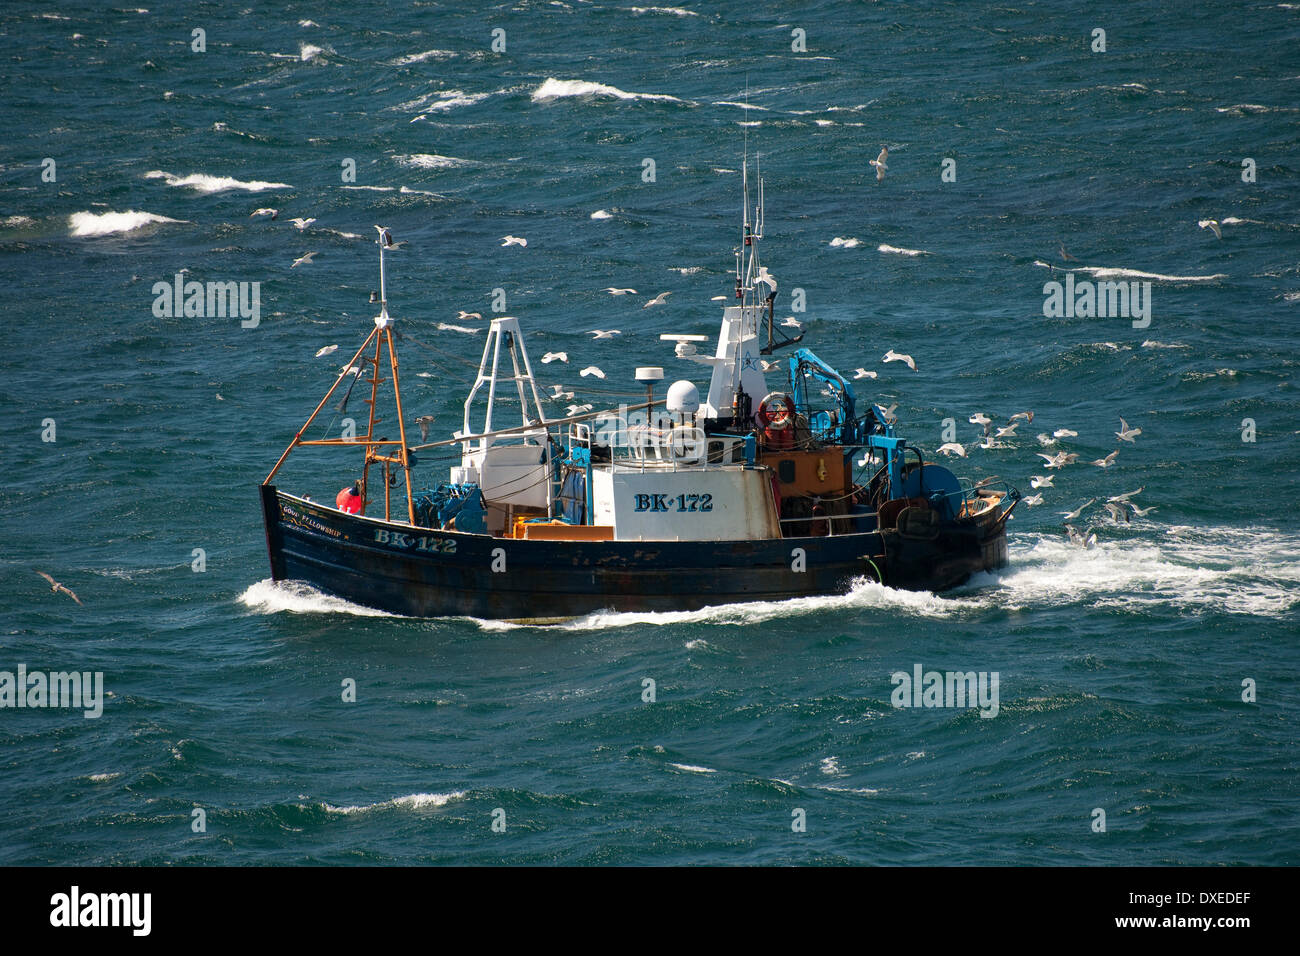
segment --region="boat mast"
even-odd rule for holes
[[[390,230],[376,225],[380,258],[381,312],[374,320],[374,328],[296,435],[262,484],[269,484],[295,447],[312,445],[365,446],[365,456],[361,486],[363,500],[362,511],[369,502],[368,487],[368,474],[371,463],[381,463],[384,475],[385,520],[391,520],[388,477],[390,465],[400,465],[404,474],[409,523],[415,525],[415,520],[410,475],[411,456],[406,440],[401,400],[397,352],[392,328],[393,320],[388,312],[386,298],[385,251],[394,246]],[[370,406],[367,434],[351,439],[331,439],[305,440],[301,437],[359,360],[371,366],[372,376],[368,380],[372,386],[371,396],[365,400]],[[384,421],[376,415],[379,387],[384,381],[380,374],[381,362],[386,348],[392,377],[398,419],[399,441],[375,438],[375,426]],[[361,358],[374,341],[374,357]],[[396,445],[396,454],[386,454],[381,450]]]

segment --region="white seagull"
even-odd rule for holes
[[[557,360],[566,363],[568,362],[568,357],[566,352],[546,352],[542,358],[542,363],[547,364]]]
[[[788,316],[781,322],[781,326],[786,327],[794,328],[802,330],[804,326],[792,316]]]
[[[995,436],[995,438],[1011,437],[1016,437],[1015,433],[1018,426],[1018,424],[1012,424],[1005,427],[999,427]]]
[[[502,237],[502,247],[517,245],[521,247],[527,247],[527,242],[526,238],[512,236],[511,234],[506,236]]]
[[[1040,493],[1035,495],[1026,497],[1021,500],[1030,507],[1043,503],[1043,495]]]
[[[878,373],[875,371],[868,371],[863,368],[856,368],[854,376],[854,380],[863,379],[874,379],[878,377]]]
[[[882,359],[882,363],[888,363],[894,361],[900,361],[905,363],[911,370],[916,371],[917,367],[915,362],[911,356],[894,352],[891,348]]]
[[[458,320],[462,321],[472,319],[482,319],[481,313],[477,312],[469,312],[462,310],[458,310]]]
[[[306,264],[311,262],[314,256],[318,254],[317,252],[310,252],[292,261],[291,269],[303,264]]]
[[[1066,428],[1056,429],[1052,434],[1056,438],[1078,437],[1078,432]]]
[[[1145,490],[1145,486],[1141,486],[1137,490],[1108,498],[1108,502],[1119,502],[1128,503],[1130,499]]]
[[[1203,229],[1208,228],[1212,230],[1217,239],[1221,240],[1222,236],[1220,226],[1218,220],[1208,219],[1198,220],[1198,226]]]
[[[603,290],[612,295],[636,294],[637,290],[630,288],[621,288],[609,287]]]
[[[643,308],[648,308],[652,306],[664,304],[668,296],[672,294],[671,290],[659,294],[652,299],[646,302]]]
[[[268,207],[264,207],[256,210],[250,214],[250,218],[264,215],[268,216],[273,220],[277,218],[278,214],[278,210]]]
[[[317,220],[314,218],[294,218],[290,220],[300,231],[306,230],[305,229]]]
[[[611,338],[616,335],[622,334],[620,330],[591,330],[590,334],[591,334],[597,339]]]
[[[569,405],[567,409],[569,418],[579,414],[592,410],[594,406],[590,404],[584,404],[580,405]]]
[[[883,180],[885,173],[888,168],[887,164],[888,154],[888,148],[883,146],[881,151],[876,159],[869,161],[871,166],[875,167],[877,182]]]
[[[1118,454],[1118,448],[1113,452],[1101,459],[1095,460],[1091,463],[1099,467],[1104,468],[1108,467],[1113,464]]]
[[[549,397],[556,400],[571,400],[574,396],[573,391],[565,391],[563,385],[552,385],[553,394]]]
[[[594,376],[601,379],[605,379],[605,373],[599,368],[595,366],[589,366],[581,370],[580,375],[583,377]]]
[[[333,345],[329,345],[322,348],[315,353],[315,357],[318,358],[330,354],[338,349],[339,345],[335,344]]]
[[[1115,433],[1119,440],[1135,443],[1135,437],[1143,432],[1141,428],[1130,428],[1125,420],[1121,417],[1121,431]]]
[[[940,454],[953,455],[963,458],[967,457],[967,452],[965,448],[962,444],[954,442],[943,443],[936,451]]]
[[[1045,487],[1054,487],[1054,476],[1036,476],[1031,476],[1030,482],[1033,489],[1037,489]]]

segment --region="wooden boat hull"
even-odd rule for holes
[[[279,492],[273,485],[262,485],[260,493],[273,580],[299,580],[358,604],[416,617],[469,616],[488,619],[541,620],[573,617],[603,609],[622,611],[693,610],[712,605],[845,593],[855,579],[866,577],[903,589],[940,591],[964,583],[971,574],[1004,566],[1008,557],[1003,524],[978,517],[945,527],[933,541],[904,537],[896,531],[767,540],[710,542],[570,541],[495,538],[488,535],[423,529],[343,512]]]

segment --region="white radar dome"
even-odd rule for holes
[[[668,390],[666,400],[666,409],[673,414],[693,414],[700,408],[699,392],[697,386],[690,381],[682,380],[673,383]]]

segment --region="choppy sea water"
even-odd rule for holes
[[[1,13],[0,275],[10,315],[0,328],[0,408],[8,425],[0,503],[0,670],[103,672],[103,716],[67,709],[0,709],[0,861],[7,863],[1296,863],[1299,576],[1297,342],[1300,313],[1300,11],[1295,4],[806,4],[799,10],[734,2],[669,6],[523,2],[479,9],[426,3],[408,9],[25,4]],[[863,582],[844,596],[666,614],[596,614],[556,627],[387,617],[269,577],[255,488],[371,326],[376,222],[409,244],[389,258],[389,299],[400,324],[405,408],[452,430],[482,345],[494,289],[524,324],[532,354],[566,349],[572,361],[540,367],[540,380],[597,403],[637,397],[636,365],[688,375],[659,332],[717,333],[717,295],[729,295],[744,153],[760,158],[767,185],[766,261],[816,353],[842,370],[877,370],[858,393],[896,408],[901,434],[935,449],[949,417],[969,452],[953,469],[969,477],[1056,475],[1038,507],[1019,507],[1010,527],[1011,566],[945,595],[901,593]],[[1080,280],[1149,281],[1150,319],[1044,315],[1044,285],[1068,269]],[[893,707],[891,673],[923,670],[998,672],[999,710]],[[260,320],[155,315],[153,285],[184,270],[187,280],[260,283]],[[1061,513],[1136,489],[1145,515],[1115,524],[1094,504],[1078,525],[1099,538],[1092,550],[1068,542]],[[354,463],[304,455],[283,485],[318,498],[334,495]],[[1002,448],[977,449],[976,411],[999,420],[1034,410]],[[1053,473],[1036,454],[1074,450],[1081,461]],[[889,348],[914,356],[918,371],[879,361]],[[70,586],[85,604],[50,591],[39,570]],[[1131,445],[1115,438],[1120,418],[1143,431]],[[889,146],[884,180],[867,162]]]

